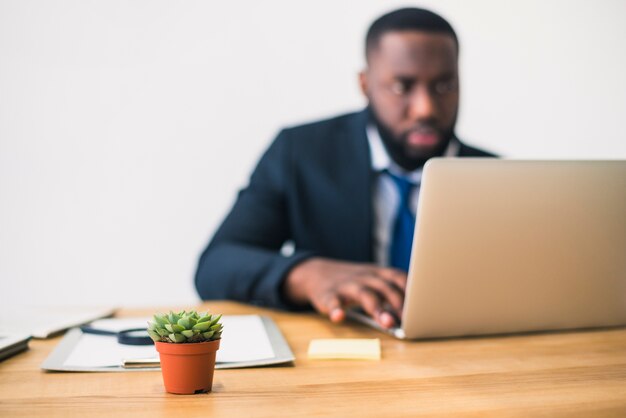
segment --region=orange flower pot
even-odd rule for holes
[[[205,393],[211,391],[216,359],[216,353],[219,348],[220,339],[208,342],[194,343],[175,343],[155,342],[156,349],[159,353],[164,385],[167,392],[175,394],[186,394]]]

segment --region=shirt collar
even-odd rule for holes
[[[372,169],[376,172],[380,172],[384,170],[388,170],[396,174],[405,176],[415,182],[421,181],[422,169],[420,168],[411,172],[407,172],[396,164],[391,158],[385,148],[377,128],[373,123],[367,124],[366,132],[370,149],[371,157],[371,163]],[[460,145],[456,138],[452,138],[443,154],[444,157],[454,157],[458,156]]]

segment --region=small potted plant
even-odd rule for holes
[[[208,313],[198,313],[194,311],[182,311],[177,313],[171,312],[167,314],[155,314],[147,329],[149,334],[155,343],[156,349],[159,353],[164,385],[167,392],[177,394],[186,394],[205,393],[211,391],[217,351],[219,347],[223,327],[220,321],[222,315],[212,315]]]

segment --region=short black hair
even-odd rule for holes
[[[419,8],[402,8],[388,13],[380,17],[372,23],[368,30],[366,37],[365,54],[367,59],[371,50],[377,47],[381,37],[387,32],[398,31],[418,31],[440,33],[446,34],[452,37],[457,48],[457,54],[459,49],[459,43],[455,32],[451,25],[444,18],[437,14],[428,10]]]

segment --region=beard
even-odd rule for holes
[[[406,171],[413,171],[424,166],[427,160],[434,157],[443,156],[451,140],[454,136],[454,124],[448,130],[442,131],[432,121],[423,121],[417,124],[414,129],[426,128],[437,132],[439,140],[434,146],[427,149],[417,149],[409,145],[408,137],[410,132],[404,132],[399,136],[393,134],[389,128],[377,118],[370,106],[369,110],[370,120],[375,123],[385,148],[393,161]]]

